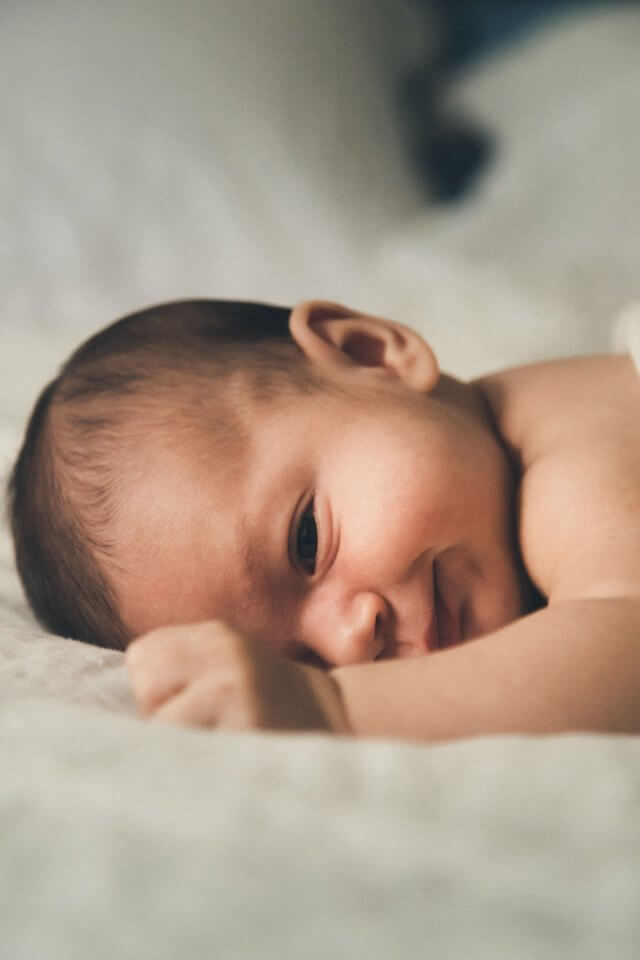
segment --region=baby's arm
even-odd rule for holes
[[[640,600],[636,598],[595,598],[560,602],[530,615],[494,633],[458,647],[415,660],[397,660],[333,669],[332,674],[340,690],[349,729],[358,734],[436,740],[500,732],[548,733],[564,730],[640,731]]]
[[[640,600],[636,598],[590,598],[561,602],[532,614],[500,630],[458,647],[416,659],[389,660],[332,669],[329,673],[291,661],[218,622],[161,628],[133,642],[126,655],[136,698],[142,713],[170,722],[228,729],[254,729],[321,730],[365,736],[399,737],[430,741],[501,732],[547,733],[568,730],[640,732]]]

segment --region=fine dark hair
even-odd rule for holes
[[[313,390],[317,385],[303,355],[288,334],[289,309],[262,304],[219,300],[186,300],[157,305],[128,316],[103,329],[78,348],[39,396],[27,426],[24,441],[8,484],[8,506],[17,566],[30,607],[42,625],[52,632],[104,647],[124,649],[131,637],[119,611],[109,575],[110,558],[109,521],[114,512],[115,463],[125,462],[132,443],[139,443],[144,429],[140,413],[163,407],[162,430],[201,412],[201,394],[196,390],[184,393],[184,382],[206,377],[208,397],[212,382],[238,371],[248,374],[255,391]],[[136,418],[140,428],[137,435],[129,429]]]

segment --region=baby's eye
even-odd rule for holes
[[[314,502],[312,500],[301,519],[296,536],[296,556],[307,573],[312,574],[315,572],[315,566],[318,542],[317,529],[314,513]]]

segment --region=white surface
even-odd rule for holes
[[[13,702],[0,712],[3,759],[12,759],[2,779],[0,853],[6,882],[2,920],[3,955],[16,960],[96,960],[158,958],[257,960],[264,958],[419,960],[423,957],[544,960],[634,960],[640,940],[638,901],[640,746],[637,739],[586,737],[538,739],[495,738],[432,748],[382,743],[339,743],[323,737],[236,736],[158,728],[69,706]]]
[[[35,392],[77,341],[124,311],[171,295],[230,295],[290,301],[303,294],[337,297],[420,325],[455,371],[467,373],[550,353],[605,347],[612,317],[638,293],[640,12],[632,8],[583,19],[473,70],[455,93],[500,133],[500,149],[491,172],[469,203],[442,214],[427,213],[397,225],[415,197],[399,158],[389,111],[391,64],[378,59],[384,27],[359,28],[363,3],[196,3],[117,3],[12,4],[0,12],[0,107],[3,132],[0,249],[0,472],[6,472]],[[419,958],[634,960],[640,954],[640,740],[635,737],[495,738],[434,747],[301,736],[234,736],[168,729],[142,723],[133,712],[121,655],[42,635],[23,606],[5,534],[0,545],[0,955],[15,960],[79,960],[109,958],[413,960]],[[215,30],[204,10],[216,10]]]

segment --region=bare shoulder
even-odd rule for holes
[[[566,359],[516,368],[481,378],[476,383],[491,408],[498,432],[520,467],[519,536],[523,559],[534,582],[551,601],[582,596],[640,596],[640,379],[630,357],[612,355]]]

